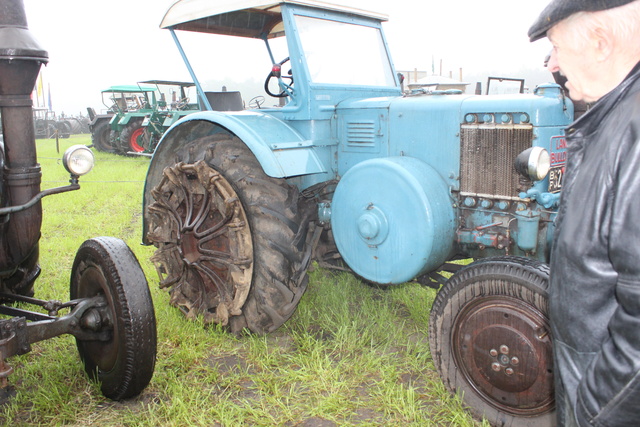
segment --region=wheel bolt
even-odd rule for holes
[[[491,349],[490,351],[490,355],[493,357],[497,357],[498,353],[498,351],[494,349]]]
[[[512,365],[518,365],[519,363],[519,359],[516,357],[512,357],[511,362]]]
[[[505,370],[505,374],[508,375],[508,376],[513,375],[514,371],[512,368],[506,368]]]
[[[499,363],[495,362],[491,365],[492,370],[499,372],[501,369],[501,365]]]
[[[509,353],[509,349],[508,346],[504,345],[501,345],[500,348],[500,353],[504,354],[508,354]]]

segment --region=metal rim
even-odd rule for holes
[[[549,412],[554,408],[553,389],[553,373],[546,367],[553,366],[551,342],[547,337],[550,329],[544,314],[534,307],[519,299],[507,296],[494,296],[476,299],[463,308],[455,319],[451,336],[453,353],[455,364],[471,387],[490,405],[501,411],[520,416],[536,416]]]
[[[112,332],[112,338],[108,341],[81,341],[84,357],[91,359],[92,364],[98,367],[100,371],[107,372],[111,371],[118,361],[121,341],[120,338],[120,331],[115,321],[116,317],[114,296],[110,290],[108,280],[100,268],[92,262],[84,262],[78,266],[78,271],[82,272],[78,280],[77,289],[77,298],[89,298],[97,296],[103,296],[107,303],[108,308],[106,312],[101,312],[103,317],[107,313],[107,318],[102,317],[101,322],[102,325],[106,325]]]
[[[132,151],[137,152],[142,152],[145,150],[144,147],[139,144],[138,143],[138,139],[141,138],[144,133],[144,128],[141,127],[133,131],[133,132],[130,138],[129,144]]]
[[[155,264],[161,279],[160,288],[171,288],[171,303],[184,311],[189,319],[203,313],[205,322],[227,325],[230,316],[240,315],[251,285],[254,261],[251,231],[244,208],[231,184],[217,171],[202,160],[192,164],[180,163],[165,169],[162,181],[152,192],[156,202],[148,208],[151,215],[151,227],[147,237],[159,247],[151,259]]]

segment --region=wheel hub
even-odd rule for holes
[[[369,245],[379,245],[385,241],[389,233],[388,221],[383,211],[372,204],[371,203],[356,221],[357,230],[361,238]]]
[[[187,232],[182,236],[181,243],[182,252],[184,260],[187,264],[191,264],[195,263],[199,260],[200,256],[200,252],[198,250],[198,240],[193,232]]]

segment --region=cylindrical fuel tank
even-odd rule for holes
[[[344,260],[354,272],[369,281],[381,284],[396,284],[408,281],[422,274],[436,269],[446,261],[452,252],[455,239],[456,223],[452,198],[446,182],[432,167],[418,159],[406,157],[391,157],[364,161],[350,169],[338,183],[331,205],[331,224],[336,244]]]

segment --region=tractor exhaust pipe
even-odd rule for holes
[[[41,48],[28,29],[23,0],[0,0],[0,110],[4,140],[4,164],[2,170],[2,207],[24,204],[40,192],[41,170],[37,160],[31,96],[41,65],[48,63],[48,53]],[[38,258],[38,247],[42,218],[42,210],[40,202],[28,209],[0,217],[0,290],[6,290],[7,285],[13,291],[24,291],[30,287],[39,273]]]

